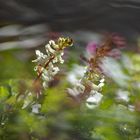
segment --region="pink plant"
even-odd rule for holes
[[[92,41],[93,42],[89,42],[86,47],[86,51],[90,54],[93,55],[91,54],[95,54],[96,50],[96,49],[98,46],[98,44],[96,42]]]
[[[113,34],[112,35],[112,39],[113,43],[117,46],[115,47],[123,48],[121,47],[126,47],[126,42],[125,38],[115,33]]]

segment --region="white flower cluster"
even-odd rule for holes
[[[86,106],[90,109],[92,109],[98,106],[103,96],[100,92],[96,91],[92,90],[94,91],[91,91],[90,95],[87,99],[86,102]]]
[[[86,100],[86,106],[90,109],[92,109],[98,106],[100,103],[103,96],[100,92],[102,89],[102,88],[104,85],[105,80],[104,77],[98,82],[100,84],[97,85],[93,83],[90,82],[92,81],[86,81],[90,84],[91,90],[87,99]]]
[[[32,113],[37,114],[38,114],[41,107],[41,104],[35,103],[37,104],[33,104],[31,108],[32,108]]]
[[[57,42],[56,43],[52,40],[50,40],[48,44],[45,47],[46,50],[46,54],[43,54],[41,51],[37,50],[36,49],[36,53],[37,59],[36,59],[31,62],[36,62],[37,64],[37,65],[34,70],[37,71],[38,75],[42,78],[43,82],[43,86],[44,88],[48,87],[48,82],[52,80],[54,76],[58,73],[59,69],[60,68],[56,65],[59,63],[64,63],[64,59],[63,61],[62,57],[64,53],[63,54],[63,49],[68,46],[71,46],[72,44],[72,40],[68,38],[59,38]]]
[[[46,54],[44,54],[38,50],[36,50],[37,59],[32,61],[32,62],[36,62],[38,64],[35,68],[35,72],[36,70],[38,73],[39,67],[40,65],[41,70],[40,68],[40,72],[42,72],[42,75],[41,76],[44,82],[43,83],[43,87],[47,88],[46,87],[48,86],[48,82],[51,81],[54,76],[58,73],[59,69],[56,65],[55,67],[55,63],[62,63],[65,61],[62,58],[63,53],[62,49],[61,51],[59,50],[58,52],[59,47],[56,43],[55,45],[55,42],[51,40],[51,41],[48,42],[50,43],[45,46],[46,52]],[[47,68],[45,68],[45,64],[48,62],[49,62]],[[52,61],[49,60],[53,59],[52,60]]]
[[[89,96],[86,101],[86,106],[90,109],[92,109],[98,106],[103,96],[100,92],[102,89],[102,88],[104,85],[105,80],[103,76],[99,81],[98,83],[100,84],[97,85],[93,83],[90,83],[91,87],[91,92],[90,90]]]
[[[86,106],[90,109],[94,108],[98,106],[103,96],[100,92],[102,88],[104,85],[105,80],[104,77],[100,78],[100,81],[99,79],[98,84],[96,84],[91,80],[89,80],[85,72],[85,75],[79,80],[72,89],[70,88],[68,88],[68,94],[76,99],[78,99],[79,101],[79,99],[82,95],[86,97]]]
[[[33,100],[33,96],[31,92],[29,92],[26,96],[26,97],[21,98],[23,97],[19,98],[19,100],[23,99],[22,100],[24,99],[22,109],[26,109],[27,107],[31,106],[32,112],[33,113],[38,114],[41,107],[41,104],[39,104],[34,101]]]

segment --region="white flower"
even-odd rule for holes
[[[86,101],[86,106],[90,109],[92,109],[98,106],[103,96],[102,94],[96,91],[91,91],[90,95]]]
[[[96,91],[92,90],[90,93],[91,96],[87,99],[87,102],[95,102],[93,103],[98,104],[101,100],[103,96],[102,94]]]
[[[47,81],[43,81],[43,85],[42,83],[43,88],[48,88],[48,82]]]
[[[46,52],[45,56],[42,52],[41,52],[38,50],[36,50],[36,53],[37,59],[32,61],[32,62],[36,62],[37,64],[37,65],[34,70],[37,71],[38,75],[37,79],[38,78],[40,78],[40,76],[43,80],[43,87],[48,87],[49,80],[50,82],[59,71],[59,69],[56,65],[59,63],[64,63],[64,61],[62,57],[64,53],[63,51],[64,51],[63,49],[68,46],[71,46],[72,44],[71,39],[67,38],[59,38],[56,44],[53,40],[50,40],[48,44],[45,46]]]
[[[63,61],[62,57],[64,53],[63,52],[59,52],[58,54],[58,52],[54,55],[57,56],[53,59],[53,63],[62,63],[60,64],[64,63],[64,59]]]
[[[129,101],[129,94],[131,94],[127,91],[124,91],[120,89],[121,90],[118,90],[116,94],[117,94],[117,95],[116,99],[119,100],[127,102]]]
[[[52,40],[50,40],[49,43],[49,45],[54,46],[56,45],[54,41]]]
[[[99,83],[98,87],[101,88],[104,86],[104,83]]]
[[[68,81],[72,83],[74,87],[73,88],[73,89],[68,88],[68,92],[71,96],[78,97],[80,101],[80,99],[81,97],[77,95],[82,94],[83,94],[84,97],[85,95],[86,101],[86,106],[91,109],[97,107],[95,106],[99,106],[98,105],[101,100],[103,95],[102,94],[98,92],[104,85],[105,80],[103,76],[102,79],[98,80],[99,84],[96,85],[94,82],[94,78],[92,81],[88,76],[89,76],[86,72],[87,69],[88,71],[88,66],[85,70],[85,67],[80,67],[82,66],[75,65],[75,68],[69,73],[68,77]],[[86,92],[88,91],[89,93]],[[96,73],[95,74],[96,76]]]
[[[103,77],[100,81],[100,83],[104,83],[105,81],[105,79]]]
[[[47,70],[45,69],[43,69],[42,73],[43,71],[42,75],[42,79],[45,81],[49,81],[48,82],[52,79]]]
[[[62,65],[64,62],[63,58],[62,60],[63,53],[62,51],[57,57],[58,59],[58,63],[59,61]]]
[[[32,105],[32,113],[38,114],[39,112],[40,107],[41,109],[41,104],[36,104]]]
[[[45,81],[43,82],[43,87],[47,87],[47,85],[46,85],[48,82],[51,81],[53,78],[59,72],[59,68],[58,67],[55,67],[52,65],[48,67],[48,70],[45,69],[43,69],[43,71],[42,71],[43,73],[42,73],[42,79],[43,79],[43,81]],[[44,83],[44,82],[46,82]]]
[[[128,105],[128,109],[132,112],[136,111],[135,110],[135,106],[133,105]]]
[[[46,48],[46,52],[49,54],[55,54],[56,51],[53,49],[52,48],[48,43],[45,47]]]
[[[45,55],[41,52],[39,50],[35,50],[37,51],[35,52],[37,56],[37,59],[36,59],[31,62],[37,62],[39,64],[44,64],[47,60],[47,55]]]
[[[83,93],[85,89],[85,86],[83,85],[79,82],[73,87],[75,88],[71,89],[69,88],[67,89],[69,94],[72,96],[76,96]]]
[[[63,52],[62,51],[58,51],[54,49],[58,47],[58,45],[56,45],[54,41],[52,41],[52,40],[48,42],[50,43],[45,46],[47,54],[45,55],[41,52],[38,50],[36,50],[37,59],[32,61],[33,62],[37,62],[39,66],[41,63],[41,66],[40,71],[42,72],[41,76],[44,82],[43,83],[43,87],[48,87],[47,85],[49,81],[51,81],[55,75],[59,72],[59,68],[56,66],[54,66],[54,63],[63,63],[64,61],[61,56],[63,55]],[[52,55],[54,55],[54,59],[48,64],[47,68],[44,68],[43,65],[45,65],[49,60],[50,58],[51,60]],[[33,69],[36,71],[38,71],[38,66],[37,66]]]
[[[92,90],[99,91],[105,84],[104,83],[105,79],[101,79],[99,84],[97,85],[90,81],[91,80],[86,80],[86,83],[90,86]]]
[[[85,86],[83,85],[79,82],[78,82],[75,87],[76,87],[77,90],[81,93],[83,93],[85,89]]]
[[[67,88],[67,90],[68,94],[74,97],[77,97],[80,93],[76,88],[70,89],[72,88]]]
[[[50,74],[53,76],[57,74],[59,72],[59,68],[57,67],[53,67],[53,69],[52,69]]]

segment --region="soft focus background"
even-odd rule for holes
[[[0,0],[0,140],[140,140],[140,53],[140,1],[136,0],[108,0],[104,1],[100,0],[39,0],[12,0],[8,1]],[[76,78],[81,76],[80,73],[86,65],[80,58],[81,55],[88,57],[90,53],[95,51],[94,47],[101,43],[105,37],[111,34],[116,34],[120,37],[126,40],[118,43],[125,46],[116,49],[111,55],[113,58],[105,58],[101,67],[105,70],[106,80],[105,86],[102,91],[103,97],[102,101],[97,107],[90,109],[83,103],[79,105],[66,94],[66,89],[74,84]],[[61,71],[54,80],[50,84],[50,88],[44,91],[40,99],[30,97],[26,97],[26,92],[31,86],[33,81],[36,77],[34,70],[35,65],[31,62],[35,57],[35,49],[45,51],[44,46],[50,39],[56,39],[61,36],[70,36],[74,41],[74,46],[70,48],[66,49],[64,57],[65,59],[65,64],[60,66]],[[31,101],[32,104],[37,103],[36,106],[29,105],[23,109],[24,101]],[[17,101],[19,95],[25,96],[23,100]]]

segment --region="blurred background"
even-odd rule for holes
[[[140,54],[140,0],[52,0],[0,0],[0,140],[75,140],[140,140]],[[95,49],[107,36],[113,34],[117,35],[116,41],[119,47],[111,55],[114,58],[108,59],[104,59],[102,66],[103,70],[105,68],[106,82],[103,91],[103,99],[96,108],[90,109],[85,106],[85,102],[79,105],[67,96],[66,89],[74,85],[73,80],[80,77],[83,70],[86,64],[81,60],[80,56],[89,57]],[[62,70],[55,79],[51,82],[48,90],[43,91],[43,94],[39,100],[26,96],[26,92],[30,87],[36,76],[34,69],[35,64],[31,62],[35,57],[35,50],[45,51],[44,47],[50,39],[56,39],[61,36],[70,37],[74,40],[74,46],[65,51],[64,59],[66,60],[65,65],[61,66]],[[25,109],[22,109],[24,101],[30,102]],[[17,101],[18,95],[23,95],[23,100]]]
[[[92,40],[96,38],[96,34],[102,34],[108,32],[113,32],[118,33],[129,39],[130,42],[137,43],[139,35],[140,30],[139,23],[140,25],[139,13],[140,15],[139,5],[140,7],[140,2],[136,0],[108,0],[104,1],[100,0],[90,0],[86,1],[82,0],[77,0],[73,1],[67,0],[39,0],[41,1],[33,0],[12,0],[8,1],[0,0],[0,44],[1,42],[0,48],[1,50],[16,47],[30,48],[39,46],[44,43],[47,39],[59,36],[58,34],[69,35],[69,34],[75,39],[80,42],[84,42],[87,43],[87,41]]]

